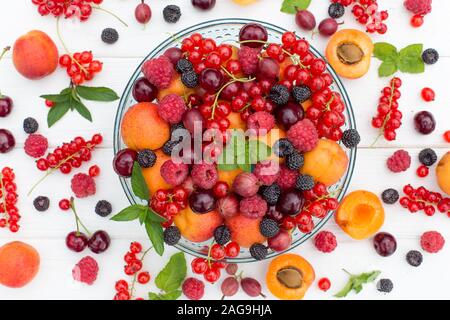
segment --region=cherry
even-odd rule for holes
[[[436,124],[435,120],[433,116],[430,112],[426,111],[422,111],[418,113],[417,113],[414,118],[415,129],[419,132],[425,135],[432,133],[435,130]]]
[[[242,88],[242,84],[239,82],[234,82],[225,86],[221,93],[220,97],[223,99],[228,100],[232,100],[232,98],[236,97],[241,89]]]
[[[0,94],[0,117],[4,117],[8,116],[11,112],[13,108],[13,101],[10,97],[6,96],[4,96]]]
[[[260,48],[265,44],[261,42],[267,42],[268,38],[268,34],[266,28],[259,24],[255,23],[246,24],[240,31],[239,38],[239,42],[246,42],[242,44],[242,45],[254,48]],[[251,40],[255,40],[257,42],[251,42]]]
[[[229,184],[223,181],[218,181],[213,188],[213,192],[216,198],[222,198],[224,197],[228,194],[229,190]]]
[[[209,190],[197,190],[193,192],[192,192],[190,196],[189,197],[189,204],[192,210],[198,214],[202,214],[207,213],[211,211],[215,208],[215,200],[213,194],[213,192]]]
[[[381,233],[376,234],[373,241],[374,247],[378,254],[384,257],[387,257],[391,255],[396,251],[397,245],[396,238],[395,240],[394,236],[388,233],[384,232],[379,232]]]
[[[210,93],[214,93],[218,91],[222,85],[224,80],[224,78],[221,72],[215,69],[209,68],[207,68],[201,72],[199,79],[200,86],[205,90]]]
[[[164,56],[165,56],[170,60],[173,65],[176,65],[178,61],[182,58],[183,54],[182,50],[178,48],[174,47],[168,49],[164,52]]]
[[[257,78],[260,80],[266,79],[271,80],[273,80],[279,77],[280,69],[279,63],[272,58],[264,58],[259,61],[259,64]]]
[[[86,235],[80,232],[74,231],[69,233],[66,237],[66,246],[71,250],[75,252],[82,252],[88,245],[88,239]]]
[[[273,237],[268,239],[268,247],[273,250],[277,252],[281,252],[287,249],[291,246],[292,242],[292,238],[291,233],[285,230],[280,230],[280,231],[277,235]]]
[[[158,89],[148,81],[145,77],[140,77],[135,83],[133,87],[133,92],[132,92],[134,99],[138,102],[151,102],[155,100],[157,96],[158,92]]]
[[[15,146],[15,139],[11,132],[9,130],[5,129],[0,129],[0,153],[7,153],[11,151]]]
[[[298,104],[293,102],[289,102],[287,105],[280,107],[276,109],[276,116],[277,122],[283,126],[285,130],[289,130],[290,127],[299,121],[303,119],[304,119],[305,113],[301,105]]]
[[[298,214],[301,210],[303,206],[305,201],[301,194],[295,191],[291,190],[286,192],[282,193],[280,197],[276,207],[278,211],[285,215],[294,215]]]
[[[192,134],[194,134],[195,128],[197,125],[198,129],[202,130],[205,125],[205,120],[202,115],[200,111],[197,109],[191,109],[187,111],[186,111],[183,116],[183,124],[186,129]]]
[[[425,87],[427,88],[423,88],[421,92],[421,95],[424,101],[428,102],[436,100],[435,99],[435,92],[430,88]]]
[[[126,177],[131,177],[133,166],[137,158],[137,152],[131,149],[123,149],[116,154],[113,160],[113,166],[114,170],[119,176]]]
[[[92,252],[97,254],[101,253],[105,251],[109,248],[111,240],[110,239],[109,235],[105,231],[99,230],[101,231],[97,231],[89,238],[88,242],[88,246]]]
[[[216,2],[216,0],[191,0],[192,5],[197,8],[203,10],[207,10],[211,9],[215,6]]]
[[[150,6],[144,2],[144,0],[142,0],[142,2],[136,7],[135,12],[135,17],[138,22],[142,24],[145,24],[149,22],[151,18],[152,14],[152,12]]]

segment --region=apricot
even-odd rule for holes
[[[355,29],[344,29],[335,33],[330,39],[325,52],[327,60],[339,76],[352,79],[360,78],[368,72],[374,47],[371,38],[365,33]]]
[[[191,210],[190,206],[187,206],[187,208],[179,212],[176,216],[174,220],[175,224],[179,229],[183,237],[190,241],[200,243],[198,242],[203,242],[213,237],[214,231],[218,226],[222,225],[223,219],[221,215],[216,211],[212,211],[208,213],[204,214],[197,214]]]
[[[5,244],[0,249],[0,284],[13,288],[19,288],[24,286],[31,282],[39,271],[40,263],[40,257],[35,248],[25,243],[18,241]]]
[[[170,125],[159,117],[156,104],[144,102],[136,104],[128,109],[123,118],[121,126],[121,131],[122,137],[126,145],[130,148],[137,151],[145,149],[155,150],[161,148],[170,138]]]
[[[247,126],[245,121],[243,121],[240,115],[240,113],[236,112],[231,112],[229,116],[227,117],[230,122],[230,126],[229,129],[239,129],[245,131]]]
[[[344,232],[354,239],[359,240],[365,239],[375,234],[381,227],[383,225],[385,216],[382,204],[379,198],[372,192],[362,190],[358,190],[349,194],[342,200],[335,214],[335,220]]]
[[[219,170],[219,176],[218,180],[226,182],[230,187],[230,189],[233,183],[233,182],[238,175],[244,171],[241,169],[237,169],[228,171],[223,170]]]
[[[304,160],[304,165],[300,171],[303,174],[307,174],[311,176],[316,180],[328,186],[332,185],[339,181],[346,172],[349,160],[347,155],[341,147],[341,146],[334,141],[326,139],[321,139],[314,149],[304,154],[305,162]]]
[[[190,89],[185,86],[184,85],[181,80],[181,76],[177,73],[172,80],[168,88],[160,90],[158,93],[157,97],[158,101],[160,101],[166,96],[170,94],[176,94],[182,97],[186,96],[188,96],[195,91],[192,89]]]
[[[51,38],[44,32],[37,30],[33,30],[18,38],[15,43],[13,49],[13,62],[16,69],[21,75],[30,80],[37,80],[46,77],[55,71],[58,65],[59,56],[57,47]]]
[[[241,214],[239,214],[231,218],[226,221],[226,224],[230,230],[232,235],[232,240],[238,243],[241,247],[248,248],[255,243],[263,243],[267,240],[261,233],[259,228],[262,218],[255,219],[251,219],[246,217]]]
[[[293,254],[283,254],[272,260],[268,268],[266,276],[266,283],[269,290],[273,295],[280,299],[289,300],[299,300],[303,298],[308,289],[315,280],[315,273],[313,268],[309,262],[299,255]]]
[[[156,156],[157,158],[155,163],[153,167],[147,168],[143,168],[142,171],[144,177],[151,194],[153,194],[157,191],[161,189],[169,189],[172,187],[168,184],[167,184],[160,174],[160,169],[164,162],[171,159],[171,157],[163,153],[161,149],[155,151]]]
[[[439,162],[436,168],[436,175],[438,184],[441,190],[447,194],[450,195],[450,152],[449,150],[442,158]]]

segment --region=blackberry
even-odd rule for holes
[[[297,177],[295,186],[297,190],[304,191],[312,190],[315,184],[314,181],[313,177],[309,175],[301,175]]]
[[[285,164],[288,169],[293,170],[299,170],[304,164],[304,159],[303,155],[296,151],[294,151],[286,157],[286,162]]]
[[[36,210],[40,212],[43,212],[49,209],[50,201],[48,197],[44,196],[38,196],[38,197],[34,199],[33,204]]]
[[[169,156],[171,156],[172,152],[174,147],[180,143],[179,141],[168,140],[164,145],[162,149],[163,153]]]
[[[217,227],[214,232],[214,238],[216,242],[220,245],[224,245],[230,241],[231,239],[231,233],[229,229],[229,228],[224,225]]]
[[[336,19],[340,18],[344,15],[345,11],[345,10],[344,6],[339,3],[333,3],[329,6],[328,11],[328,13],[331,18]]]
[[[264,260],[268,253],[268,251],[267,247],[262,244],[258,243],[256,243],[252,245],[249,250],[252,257],[257,260]]]
[[[276,156],[283,158],[287,156],[293,152],[294,150],[294,148],[291,142],[286,138],[281,138],[283,139],[279,139],[273,146],[273,151]]]
[[[95,211],[96,214],[102,217],[106,217],[112,213],[112,207],[111,203],[105,200],[101,200],[96,204]]]
[[[31,117],[26,117],[28,118],[24,119],[23,126],[24,131],[28,134],[32,134],[36,132],[38,130],[39,126],[38,122],[33,118]]]
[[[382,199],[384,203],[388,204],[392,204],[396,203],[399,199],[399,193],[394,189],[390,188],[383,191],[382,195]]]
[[[163,236],[164,238],[164,242],[168,245],[173,246],[177,244],[181,238],[181,234],[179,229],[175,226],[170,226],[164,230]]]
[[[342,138],[341,140],[344,145],[349,149],[354,148],[360,143],[361,139],[359,134],[357,130],[355,129],[348,129],[343,132]]]
[[[279,106],[286,105],[289,101],[290,95],[289,90],[286,86],[278,84],[273,86],[271,90],[269,95],[269,99]]]
[[[380,279],[377,284],[377,290],[381,292],[388,293],[392,291],[393,289],[393,284],[391,280],[389,279]]]
[[[102,41],[108,44],[113,44],[117,42],[119,38],[119,34],[118,34],[117,30],[116,30],[112,28],[107,28],[103,30],[101,36]]]
[[[184,85],[189,88],[194,88],[198,86],[199,82],[198,75],[193,71],[187,71],[189,72],[184,72],[181,77],[181,80]]]
[[[184,123],[176,123],[178,124],[173,124],[171,127],[171,134],[175,133],[173,132],[179,129],[185,129],[184,125],[182,124]]]
[[[148,168],[153,167],[156,162],[157,156],[156,158],[156,154],[153,151],[148,149],[144,149],[138,153],[137,160],[138,163],[141,168]]]
[[[281,189],[279,185],[275,183],[269,186],[261,186],[260,189],[260,193],[264,200],[271,206],[276,205],[281,194]]]
[[[433,150],[429,148],[422,150],[419,154],[419,160],[423,165],[428,166],[428,167],[433,165],[438,159],[437,155],[434,150]]]
[[[417,267],[421,265],[423,261],[423,256],[420,252],[415,250],[412,250],[407,253],[406,258],[407,262],[412,266]]]
[[[167,5],[163,10],[163,16],[165,21],[169,23],[177,23],[179,20],[181,16],[181,8],[176,5]]]
[[[260,228],[261,233],[264,237],[271,238],[275,236],[279,233],[280,229],[278,224],[275,220],[268,218],[263,218],[263,219],[260,223],[259,229]]]
[[[292,95],[295,101],[299,103],[302,103],[306,101],[310,98],[312,93],[310,88],[308,86],[304,85],[300,86],[294,86],[292,89]]]
[[[439,59],[439,54],[435,49],[429,48],[431,49],[426,49],[422,54],[422,59],[424,62],[425,63],[431,65],[436,63]]]
[[[193,70],[193,64],[187,59],[184,58],[177,61],[176,68],[177,72],[181,74]]]

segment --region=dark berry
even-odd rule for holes
[[[291,142],[286,138],[283,138],[279,140],[274,144],[272,149],[275,155],[282,158],[286,157],[294,151],[294,148]]]
[[[296,188],[301,191],[305,191],[312,190],[315,184],[314,185],[314,180],[312,176],[308,175],[301,175],[297,177],[296,184]]]
[[[253,258],[257,260],[264,260],[268,253],[268,251],[267,247],[262,244],[258,243],[254,243],[250,248],[250,253]]]
[[[110,237],[107,232],[100,230],[94,233],[88,241],[88,246],[92,252],[97,254],[105,252],[109,247],[111,241]]]
[[[439,54],[435,49],[429,48],[431,49],[426,49],[422,54],[422,59],[424,62],[425,63],[431,65],[436,63],[439,59]]]
[[[181,80],[184,85],[189,88],[194,88],[198,86],[199,84],[199,79],[197,74],[193,71],[186,71],[188,72],[184,72],[181,77]]]
[[[28,134],[32,134],[36,132],[38,130],[39,126],[38,122],[33,118],[29,117],[25,119],[23,123],[23,127],[24,131]]]
[[[399,199],[399,193],[394,189],[387,189],[383,191],[382,195],[382,199],[384,203],[388,204],[392,204],[396,203]]]
[[[269,186],[261,186],[259,191],[264,200],[271,206],[276,205],[281,194],[281,189],[279,185],[275,183]]]
[[[103,30],[101,36],[102,41],[108,44],[113,44],[118,41],[119,37],[118,31],[112,28],[107,28]]]
[[[428,167],[433,165],[438,159],[437,155],[434,150],[433,150],[429,148],[422,150],[419,154],[419,160],[423,165],[428,166]]]
[[[283,85],[278,84],[273,86],[271,90],[269,95],[269,99],[273,101],[276,104],[280,106],[287,104],[289,101],[290,95],[289,91],[287,87]]]
[[[193,192],[192,192],[190,196],[189,197],[189,204],[192,210],[196,213],[200,214],[204,214],[210,212],[215,208],[216,204],[214,196],[212,191],[210,190],[197,190]]]
[[[430,112],[426,111],[423,111],[419,112],[415,115],[414,120],[415,129],[420,133],[427,135],[431,133],[435,130],[436,126],[436,122],[434,117]]]
[[[303,85],[301,86],[294,86],[292,89],[292,95],[295,101],[299,103],[302,103],[310,99],[311,95],[311,89],[307,86]]]
[[[181,8],[176,5],[167,5],[163,10],[163,16],[165,21],[169,23],[177,23],[179,20],[181,16]]]
[[[164,145],[162,149],[163,153],[170,156],[172,153],[174,147],[179,144],[179,141],[168,140]]]
[[[277,235],[280,230],[278,223],[274,220],[269,218],[263,218],[263,219],[260,224],[260,231],[261,233],[264,237],[271,238]]]
[[[423,256],[420,252],[415,250],[412,250],[407,253],[406,258],[407,262],[412,266],[417,267],[421,265],[423,261]]]
[[[355,129],[348,129],[343,132],[342,139],[342,143],[348,148],[354,148],[360,143],[361,139],[359,134],[357,130]]]
[[[171,127],[171,134],[173,134],[176,130],[181,129],[181,130],[186,128],[184,127],[183,123],[176,123],[178,124],[173,124]]]
[[[181,59],[177,61],[176,68],[177,72],[181,74],[186,72],[191,71],[193,70],[193,66],[191,62],[187,59]]]
[[[105,217],[111,214],[112,212],[112,204],[105,200],[101,200],[96,204],[95,211],[96,214],[102,217]]]
[[[286,162],[285,164],[288,169],[293,170],[299,170],[304,164],[304,156],[296,151],[294,151],[286,157]]]
[[[397,244],[396,240],[394,236],[386,232],[381,232],[377,234],[376,234],[373,240],[374,247],[378,254],[383,257],[387,257],[390,256],[395,253],[395,252],[397,248]]]
[[[228,243],[231,239],[231,233],[229,229],[229,228],[224,225],[217,227],[214,232],[214,238],[216,242],[220,245],[224,245]]]
[[[40,196],[35,199],[34,198],[33,204],[36,210],[40,212],[43,212],[49,209],[50,201],[48,197],[44,196]]]
[[[377,290],[384,293],[390,293],[393,289],[393,284],[391,280],[389,279],[380,279],[377,284]]]
[[[276,208],[278,211],[285,215],[296,215],[300,212],[304,205],[305,201],[301,193],[296,191],[297,190],[290,190],[285,192],[281,195]]]
[[[164,230],[164,242],[168,245],[172,246],[177,245],[181,238],[181,234],[179,229],[175,226],[170,226]]]
[[[157,157],[156,156],[156,155],[152,150],[146,149],[141,151],[138,154],[137,161],[141,168],[148,168],[153,167],[156,162]]]
[[[345,11],[345,10],[344,6],[339,3],[333,3],[329,6],[328,11],[328,13],[331,18],[336,19],[340,18],[344,15]]]

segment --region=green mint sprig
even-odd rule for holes
[[[292,14],[296,14],[298,9],[299,10],[304,10],[308,8],[312,0],[284,0],[281,7],[280,11],[285,13]]]
[[[365,284],[373,282],[381,273],[381,271],[374,271],[366,273],[362,273],[358,275],[355,275],[351,274],[345,270],[344,271],[349,274],[350,277],[347,283],[343,289],[336,294],[334,296],[338,298],[342,298],[347,296],[351,291],[353,291],[357,294],[362,291],[363,287],[363,284]]]
[[[421,57],[423,50],[423,44],[412,44],[407,46],[399,51],[395,46],[386,42],[379,42],[374,44],[374,56],[382,62],[378,70],[379,77],[386,77],[391,75],[398,71],[415,74],[425,72],[425,66]]]

